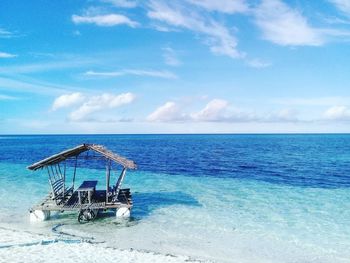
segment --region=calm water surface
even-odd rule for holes
[[[177,255],[188,255],[194,258],[224,262],[350,262],[350,135],[334,135],[79,135],[41,136],[0,136],[0,201],[4,205],[0,207],[0,221],[4,229],[14,228],[39,234],[53,235],[52,228],[60,224],[59,231],[77,236],[91,236],[109,246],[120,248],[133,248]],[[120,224],[110,216],[103,217],[92,223],[81,225],[77,223],[75,214],[60,214],[44,224],[34,226],[28,222],[28,209],[48,192],[47,175],[42,172],[33,173],[25,169],[27,165],[53,154],[82,143],[102,144],[126,157],[135,160],[139,170],[127,174],[125,186],[132,188],[134,199],[133,219],[129,222]],[[104,172],[95,170],[103,167],[94,162],[88,164],[81,161],[78,180],[101,176],[102,181]],[[12,244],[21,240],[11,240]],[[100,182],[100,189],[105,184]]]

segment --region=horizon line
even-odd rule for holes
[[[27,133],[19,134],[21,133],[5,134],[0,134],[0,136],[58,136],[62,135],[63,136],[79,136],[84,135],[88,136],[99,135],[349,135],[350,132],[270,132],[272,133],[266,132],[262,132],[252,133],[248,132],[246,133]]]

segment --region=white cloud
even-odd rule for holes
[[[201,111],[190,114],[193,121],[204,122],[228,122],[226,123],[235,122],[242,122],[261,121],[263,117],[259,117],[253,112],[249,111],[231,107],[228,101],[220,99],[212,99]]]
[[[181,63],[177,56],[176,52],[171,48],[167,47],[168,48],[163,48],[163,57],[166,64],[172,66],[179,66]]]
[[[123,15],[117,14],[96,15],[95,15],[88,14],[81,16],[77,15],[73,15],[72,17],[72,21],[77,24],[96,24],[94,25],[109,27],[119,25],[123,25],[123,24],[127,25],[131,27],[135,27],[138,26],[138,23],[134,21]]]
[[[87,76],[108,77],[118,77],[128,75],[144,76],[149,77],[154,77],[170,79],[176,79],[177,77],[174,73],[167,71],[146,70],[137,70],[130,69],[126,70],[118,71],[106,72],[102,72],[88,71],[84,74]]]
[[[29,81],[26,77],[24,80],[18,79],[20,80],[15,80],[12,78],[8,78],[0,77],[0,90],[6,90],[10,92],[17,91],[25,92],[26,93],[45,94],[49,95],[56,94],[61,94],[64,92],[68,92],[68,90],[70,90],[75,89],[75,90],[79,89],[79,88],[68,86],[62,86],[55,84],[30,80]]]
[[[153,112],[149,115],[148,115],[146,119],[147,121],[156,122],[162,122],[179,121],[183,121],[187,119],[186,115],[182,113],[179,106],[174,102],[168,101],[170,102],[167,102],[163,105],[158,108]]]
[[[0,73],[4,74],[29,73],[42,72],[46,72],[56,70],[61,70],[71,68],[75,68],[84,67],[96,63],[96,60],[92,59],[75,56],[71,56],[62,60],[54,59],[48,62],[37,63],[29,64],[20,64],[12,66],[6,66],[0,67]]]
[[[204,108],[196,112],[189,113],[183,110],[183,107],[181,107],[174,102],[167,102],[163,105],[147,116],[146,120],[154,122],[189,122],[208,123],[212,122],[225,123],[247,123],[251,122],[258,123],[269,123],[273,122],[280,123],[287,123],[306,122],[298,119],[298,112],[293,109],[282,109],[278,111],[265,114],[263,113],[259,115],[252,111],[232,107],[228,101],[221,99],[213,99],[206,104]]]
[[[349,40],[350,32],[349,30],[340,29],[330,28],[325,28],[323,29],[319,29],[319,31],[323,36],[324,40],[333,39],[331,38],[336,39],[344,41],[348,41]]]
[[[215,121],[220,120],[226,118],[225,114],[228,108],[229,103],[227,101],[220,99],[212,99],[205,107],[205,108],[200,111],[196,113],[191,114],[192,119],[199,121]]]
[[[158,31],[163,32],[177,32],[180,30],[173,27],[170,27],[163,24],[162,25],[155,23],[153,25],[152,23],[152,28],[153,28]]]
[[[0,38],[11,38],[15,36],[15,35],[14,33],[9,31],[2,28],[0,28]]]
[[[111,109],[125,105],[130,103],[134,101],[135,95],[131,93],[124,93],[117,95],[105,93],[97,96],[93,96],[89,98],[77,109],[70,113],[69,120],[74,121],[85,121],[89,120],[90,115],[96,112],[107,109]]]
[[[328,120],[349,121],[350,121],[350,110],[348,107],[344,106],[333,106],[326,110],[324,114],[324,118]]]
[[[245,55],[236,49],[237,45],[237,40],[228,29],[222,24],[207,16],[204,16],[201,12],[197,12],[194,6],[190,7],[184,6],[178,2],[168,2],[160,0],[151,0],[149,6],[148,17],[155,20],[165,23],[174,27],[177,27],[189,30],[202,35],[206,37],[206,44],[209,45],[211,51],[216,54],[225,55],[235,58],[239,58]]]
[[[262,120],[262,121],[275,122],[296,122],[300,121],[298,118],[298,113],[295,109],[285,108],[287,109],[283,109],[276,112],[274,112],[268,115],[267,118]]]
[[[318,46],[323,44],[324,40],[322,36],[321,31],[310,26],[306,18],[297,10],[291,8],[280,0],[263,0],[261,4],[254,10],[256,24],[262,30],[263,38],[276,44],[281,45],[297,46],[301,45]]]
[[[0,28],[0,35],[8,35],[12,33],[2,28]]]
[[[271,99],[271,103],[274,103],[286,105],[295,105],[300,106],[298,105],[307,106],[322,106],[343,105],[350,105],[350,97],[343,96],[345,97],[325,97],[305,98],[279,98]]]
[[[4,52],[0,52],[0,58],[12,58],[17,57],[17,55],[9,53]]]
[[[217,11],[225,13],[233,14],[234,13],[240,13],[248,11],[248,6],[245,0],[214,0],[216,1],[210,0],[186,0],[191,3],[202,7],[210,11]]]
[[[102,2],[110,3],[111,4],[117,7],[128,8],[133,8],[137,7],[137,1],[127,0],[102,0]]]
[[[247,60],[246,62],[249,67],[260,69],[269,67],[270,65],[271,67],[271,63],[263,61],[259,59],[250,59],[252,60]]]
[[[255,114],[248,112],[240,111],[236,109],[230,109],[227,101],[220,99],[213,99],[201,110],[197,112],[187,113],[183,112],[181,107],[174,102],[170,101],[161,106],[149,115],[147,116],[146,120],[154,122],[177,122],[181,121],[192,122],[248,122],[256,119]]]
[[[91,70],[88,71],[83,74],[87,76],[93,76],[110,77],[117,77],[125,75],[125,73],[121,71],[105,72],[98,72]]]
[[[350,1],[348,0],[328,0],[332,3],[341,11],[348,15],[350,15]]]
[[[333,25],[338,25],[336,24],[345,25],[349,25],[350,23],[350,21],[347,19],[343,19],[338,17],[334,17],[332,16],[330,17],[324,17],[323,20],[327,23]]]
[[[8,95],[0,94],[0,100],[15,100],[19,98],[11,96]]]
[[[75,93],[61,95],[55,99],[52,106],[52,110],[54,111],[58,109],[68,107],[79,104],[80,103],[84,100],[84,96],[80,93],[79,92],[75,92]]]

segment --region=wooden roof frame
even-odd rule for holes
[[[51,156],[33,164],[27,167],[28,169],[33,170],[37,170],[47,166],[57,164],[67,159],[72,157],[76,157],[83,152],[91,150],[96,152],[100,154],[106,158],[115,162],[121,165],[125,168],[130,169],[137,169],[137,166],[135,162],[127,159],[109,150],[105,147],[101,145],[95,144],[83,144],[73,148],[63,151],[57,154]]]

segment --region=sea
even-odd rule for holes
[[[182,135],[50,135],[0,136],[0,262],[130,262],[199,262],[326,263],[350,262],[350,134],[252,134]],[[51,155],[84,143],[102,144],[113,151],[137,163],[139,169],[127,172],[123,187],[131,189],[134,201],[131,218],[127,220],[116,219],[113,213],[105,213],[93,221],[83,224],[78,223],[76,213],[53,213],[49,221],[34,223],[29,222],[29,210],[50,192],[46,170],[30,171],[27,166]],[[77,183],[94,178],[99,180],[97,189],[103,189],[105,185],[105,163],[89,162],[78,160]],[[116,180],[119,171],[117,166],[112,175],[112,180]],[[68,164],[67,173],[73,168]]]

